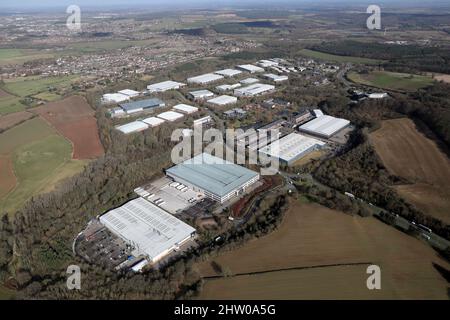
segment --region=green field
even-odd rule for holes
[[[66,139],[61,136],[44,121],[39,118],[34,118],[5,132],[0,135],[0,154],[11,157],[14,169],[14,174],[17,180],[16,187],[8,194],[0,199],[0,207],[5,211],[11,213],[20,208],[20,206],[32,196],[38,193],[50,184],[55,184],[55,176],[66,176],[62,170],[70,161],[72,153],[72,146]],[[73,163],[67,166],[73,172]]]
[[[362,84],[379,88],[394,90],[407,91],[415,91],[422,88],[432,85],[433,81],[431,77],[427,76],[415,75],[402,73],[398,73],[383,71],[375,71],[367,74],[361,74],[354,72],[348,73],[347,78],[352,81],[356,83]]]
[[[379,64],[385,62],[382,60],[378,60],[366,58],[346,56],[342,56],[329,54],[311,50],[307,49],[302,49],[299,53],[304,56],[312,58],[317,59],[336,62],[345,63],[368,64],[371,65]]]
[[[51,58],[55,56],[53,53],[40,51],[31,49],[0,49],[0,65],[13,64],[21,64],[25,62],[34,60],[39,59]]]
[[[13,96],[6,96],[8,97],[4,97],[0,98],[0,114],[6,114],[13,113],[25,110],[26,108],[27,107],[20,102],[21,99],[17,97]]]
[[[50,77],[46,78],[34,77],[18,78],[14,80],[5,82],[3,89],[8,92],[19,97],[23,97],[35,95],[44,92],[48,92],[51,87],[56,89],[66,87],[68,86],[78,78],[75,76],[65,76],[63,77]]]

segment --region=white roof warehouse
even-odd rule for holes
[[[257,83],[252,85],[240,88],[234,90],[234,94],[237,96],[254,96],[271,92],[276,88],[272,85],[264,84]]]
[[[299,127],[299,130],[310,134],[320,136],[328,139],[338,132],[346,127],[351,123],[345,119],[337,118],[327,115],[322,115],[314,119]]]
[[[167,212],[142,198],[132,200],[120,207],[110,211],[100,217],[100,222],[106,226],[109,230],[120,237],[136,249],[132,252],[134,256],[144,255],[148,257],[151,262],[156,262],[192,238],[195,234],[196,230]]]
[[[266,155],[274,158],[278,158],[280,161],[290,165],[307,154],[324,146],[326,143],[314,138],[307,137],[303,135],[295,133],[292,133],[274,142],[269,145],[259,149],[259,153],[262,153]]]
[[[168,80],[170,81],[166,81],[153,84],[147,86],[148,91],[152,93],[155,92],[164,92],[170,90],[175,90],[185,86],[185,85],[186,84]]]
[[[205,84],[217,81],[222,79],[225,78],[221,75],[210,73],[208,74],[201,75],[194,77],[188,78],[187,81],[188,83],[199,84]]]
[[[204,153],[187,160],[180,164],[166,170],[166,174],[178,182],[190,187],[194,190],[204,193],[208,197],[214,200],[222,203],[244,192],[251,185],[259,180],[259,174],[246,168],[232,163],[206,153]]]

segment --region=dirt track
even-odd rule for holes
[[[426,213],[436,217],[450,224],[450,161],[446,155],[439,149],[435,142],[429,139],[417,130],[412,120],[404,118],[403,119],[387,120],[382,122],[382,127],[371,135],[371,140],[374,145],[377,152],[384,164],[391,173],[404,178],[410,181],[411,185],[397,187],[397,191],[408,200]]]
[[[99,138],[96,120],[94,116],[94,112],[84,98],[79,96],[72,96],[61,101],[50,103],[35,109],[34,112],[38,113],[60,132],[64,136],[71,141],[74,147],[73,159],[91,159],[96,158],[105,152]]]

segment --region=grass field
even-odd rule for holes
[[[77,76],[65,76],[61,77],[31,77],[19,78],[12,80],[5,81],[3,89],[8,92],[16,96],[21,97],[32,96],[44,92],[48,92],[50,88],[60,88],[67,87],[73,82],[77,79]]]
[[[435,142],[429,139],[423,134],[418,131],[413,121],[404,117],[403,119],[387,120],[382,122],[382,127],[378,130],[371,134],[371,140],[374,145],[377,152],[385,165],[391,173],[409,180],[412,184],[397,187],[397,191],[406,199],[428,214],[440,219],[447,223],[450,223],[450,187],[448,183],[450,180],[450,161],[446,155],[439,149]]]
[[[38,194],[40,190],[46,186],[48,182],[53,179],[53,175],[71,159],[72,148],[70,143],[60,135],[55,134],[43,139],[27,144],[15,150],[13,159],[14,167],[14,171],[18,182],[15,188],[1,201],[4,209],[8,212],[15,212],[27,200],[32,196]]]
[[[378,60],[366,58],[359,57],[343,56],[336,55],[324,53],[307,49],[302,49],[299,53],[303,56],[311,58],[342,63],[349,63],[362,64],[375,65],[383,63],[383,60]]]
[[[5,92],[0,89],[0,115],[3,115],[22,111],[26,109],[26,106],[24,105],[20,102],[20,98],[9,94]]]
[[[433,81],[432,77],[426,76],[416,75],[401,73],[396,73],[384,71],[376,71],[366,74],[361,74],[353,72],[349,72],[347,75],[348,79],[353,82],[366,85],[384,89],[406,91],[411,92],[432,85]]]
[[[44,52],[40,51],[31,49],[0,49],[0,65],[13,64],[21,64],[25,62],[34,60],[39,59],[50,58],[54,57],[54,53]]]
[[[10,114],[4,115],[0,115],[0,128],[1,130],[5,130],[11,128],[20,123],[33,117],[33,114],[25,111],[21,111],[23,112],[17,112]]]
[[[313,204],[292,200],[283,222],[277,230],[266,236],[249,242],[242,247],[222,254],[218,257],[198,264],[197,268],[204,277],[219,275],[210,262],[214,261],[233,276],[225,278],[206,280],[200,299],[295,299],[409,299],[447,299],[447,281],[433,268],[433,262],[449,269],[450,264],[439,258],[433,250],[425,244],[373,218],[354,217]],[[382,291],[370,291],[364,288],[367,277],[365,263],[372,263],[381,266]],[[293,271],[276,271],[288,268],[307,268]],[[266,272],[256,275],[235,275],[255,272]],[[345,266],[361,262],[361,266]]]
[[[14,127],[1,134],[0,135],[0,156],[4,164],[7,164],[8,158],[12,165],[4,165],[0,166],[0,176],[9,178],[4,180],[0,180],[0,190],[10,190],[6,194],[3,191],[0,198],[0,207],[5,211],[12,213],[22,205],[27,200],[32,196],[38,193],[47,186],[54,185],[57,181],[55,177],[63,177],[67,176],[63,169],[66,168],[70,174],[74,171],[74,165],[69,163],[72,155],[72,145],[52,128],[43,120],[39,118],[34,118]],[[77,168],[82,168],[82,166],[75,166]]]

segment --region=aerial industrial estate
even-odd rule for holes
[[[67,8],[9,8],[1,4],[0,47],[0,299],[144,299],[161,300],[432,299],[448,299],[448,274],[450,270],[450,209],[449,112],[450,37],[448,31],[450,9],[445,5],[427,8],[390,3],[381,8],[382,29],[369,29],[367,7],[357,3],[316,4],[294,3],[237,4],[230,2],[202,5],[200,0],[192,9],[188,4],[134,7],[129,1],[121,7],[88,8],[81,4],[81,30],[67,26]]]

